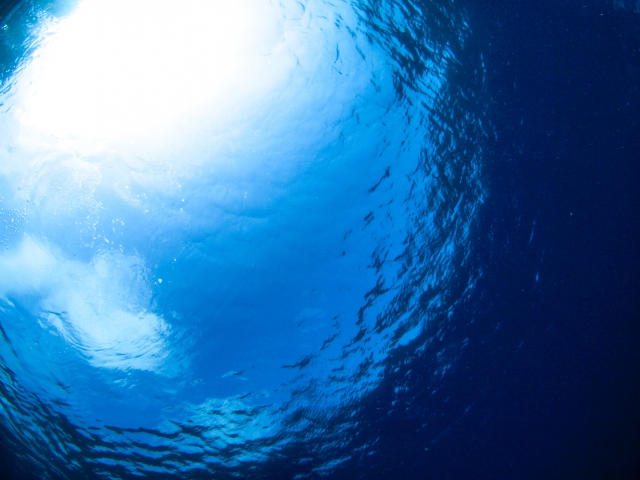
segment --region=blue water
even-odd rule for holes
[[[0,473],[9,478],[543,478],[630,478],[637,465],[637,353],[633,285],[637,275],[637,160],[639,15],[633,2],[548,3],[415,1],[322,1],[155,2],[30,0],[0,8],[0,217],[3,223],[0,254]]]

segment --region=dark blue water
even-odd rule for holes
[[[0,122],[0,211],[4,226],[0,259],[0,465],[5,478],[636,478],[640,455],[638,290],[640,106],[640,14],[634,2],[285,2],[242,2],[241,8],[194,2],[183,6],[88,2],[25,2],[2,7]]]

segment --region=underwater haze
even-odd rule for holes
[[[633,286],[637,273],[633,246],[638,239],[636,129],[640,111],[640,9],[628,2],[562,3],[491,2],[479,5],[442,0],[22,0],[0,8],[0,426],[2,476],[19,479],[136,478],[597,478],[610,473],[622,479],[638,465],[638,415],[630,413],[637,395]],[[590,109],[618,127],[615,141],[581,113]],[[616,143],[616,180],[607,181],[599,166],[611,148]],[[592,49],[579,49],[576,34],[593,30]],[[596,197],[611,202],[603,217]],[[605,224],[613,234],[597,239]],[[620,95],[613,100],[594,91]]]

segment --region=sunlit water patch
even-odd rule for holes
[[[399,346],[415,353],[429,341],[429,322],[445,315],[472,288],[478,273],[466,265],[473,218],[483,199],[480,176],[483,123],[477,112],[484,71],[480,55],[464,55],[468,26],[450,3],[283,1],[82,1],[61,7],[54,2],[23,2],[5,19],[2,95],[0,99],[0,214],[4,228],[0,258],[2,422],[43,475],[80,471],[117,477],[128,474],[251,472],[290,444],[322,436],[326,442],[349,444],[349,434],[335,422],[378,385]],[[330,458],[315,470],[330,471],[342,458]]]

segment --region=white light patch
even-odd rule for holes
[[[157,134],[197,111],[216,109],[224,119],[247,97],[255,97],[273,81],[271,56],[284,36],[282,20],[278,18],[276,8],[262,0],[84,0],[70,16],[52,25],[41,37],[42,44],[20,78],[18,88],[21,98],[17,105],[16,116],[26,129],[22,134],[23,143],[32,142],[34,134],[60,143],[63,147],[85,153],[94,153],[113,141]]]
[[[135,369],[166,373],[165,365],[170,349],[167,338],[171,329],[164,319],[150,311],[151,294],[141,261],[138,257],[109,252],[98,253],[90,264],[66,259],[56,248],[45,245],[27,237],[17,248],[0,256],[0,296],[9,297],[16,301],[23,301],[32,314],[40,319],[41,325],[47,328],[51,326],[71,345],[82,353],[93,366],[123,370]]]

